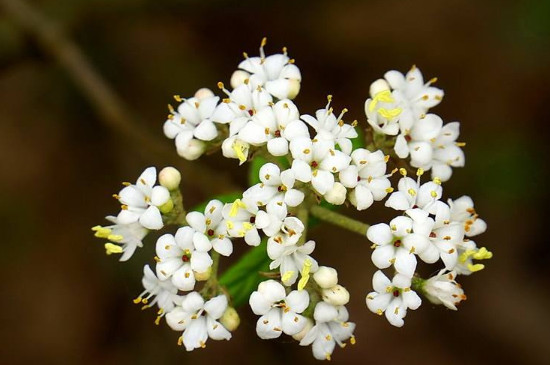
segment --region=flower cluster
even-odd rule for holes
[[[366,305],[373,312],[385,316],[393,326],[403,326],[407,309],[416,310],[421,304],[420,294],[432,302],[456,310],[456,305],[467,297],[456,280],[457,275],[468,275],[485,267],[478,261],[491,258],[493,254],[470,239],[486,230],[486,223],[477,216],[471,197],[442,201],[442,183],[451,177],[452,167],[464,166],[463,144],[457,142],[459,123],[455,122],[444,125],[440,117],[427,111],[441,102],[443,91],[432,86],[434,79],[425,84],[419,69],[414,67],[405,75],[393,70],[371,85],[370,96],[365,103],[366,123],[344,121],[347,108],[335,114],[330,95],[325,106],[310,114],[301,113],[294,101],[299,92],[302,78],[300,71],[284,48],[282,53],[266,56],[263,39],[258,57],[245,57],[231,77],[229,90],[222,82],[217,85],[223,95],[217,96],[209,89],[200,89],[190,98],[175,96],[178,106],[169,106],[170,113],[164,124],[165,136],[175,140],[177,153],[185,159],[195,160],[205,153],[220,150],[224,157],[238,160],[239,165],[253,160],[257,168],[247,189],[238,193],[239,199],[212,199],[201,208],[188,212],[183,207],[179,171],[169,167],[160,171],[158,187],[155,167],[147,168],[134,184],[124,183],[125,187],[114,196],[123,205],[120,214],[106,217],[114,225],[93,227],[96,235],[109,241],[105,246],[108,254],[121,254],[121,261],[128,260],[150,230],[160,230],[166,225],[177,225],[177,231],[158,236],[153,267],[145,264],[142,283],[144,290],[134,301],[147,307],[158,306],[157,325],[163,317],[172,329],[181,333],[177,342],[189,351],[206,346],[207,340],[229,340],[240,321],[234,300],[244,292],[253,313],[257,315],[256,332],[261,339],[277,338],[284,334],[293,337],[302,346],[311,346],[314,357],[321,360],[330,359],[335,347],[355,343],[354,328],[346,307],[351,295],[338,281],[337,269],[320,265],[314,257],[316,242],[306,237],[314,217],[360,234],[372,243],[371,260],[378,269],[373,278],[373,291],[366,296]],[[232,255],[234,245],[241,242],[249,246],[254,255],[247,255],[234,266],[253,284],[235,290],[227,276],[218,277],[218,260]],[[383,199],[385,206],[400,212],[389,224],[381,223],[370,226],[340,214],[339,206],[352,206],[362,212]],[[418,273],[418,264],[440,264],[437,275],[424,280]],[[422,182],[426,170],[431,170],[432,180]],[[390,268],[394,270],[392,280],[382,271]],[[357,131],[364,128],[364,140]],[[223,275],[235,275],[231,268]],[[270,270],[259,272],[264,265]]]

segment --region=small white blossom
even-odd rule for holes
[[[288,152],[288,142],[295,138],[309,136],[309,132],[306,124],[299,119],[299,113],[297,108],[294,103],[286,99],[278,102],[274,105],[264,107],[257,112],[252,117],[240,130],[238,134],[238,139],[255,146],[260,146],[267,143],[267,148],[269,153],[275,156],[285,156]]]
[[[217,137],[218,133],[217,129],[212,120],[213,114],[220,98],[212,94],[201,98],[195,97],[184,99],[182,103],[177,107],[177,110],[172,110],[164,125],[164,132],[167,137],[175,140],[177,151],[184,158],[188,157],[192,154],[189,149],[196,146],[189,142],[193,139],[203,141],[210,141]]]
[[[381,151],[371,152],[365,149],[360,148],[353,151],[351,155],[352,165],[339,172],[339,177],[342,184],[348,188],[352,189],[350,193],[350,201],[356,206],[358,210],[363,210],[369,208],[374,201],[379,201],[385,198],[387,194],[391,191],[391,184],[386,173],[387,163],[387,159]]]
[[[196,280],[193,272],[202,273],[207,271],[211,266],[213,262],[208,252],[212,247],[210,240],[203,233],[195,231],[192,227],[185,226],[178,229],[175,235],[167,234],[160,237],[156,244],[156,252],[158,259],[156,269],[158,277],[162,280],[171,279],[173,284],[179,289],[183,291],[193,290]]]
[[[334,287],[328,288],[322,290],[322,297],[324,301],[334,306],[339,306],[346,305],[349,301],[350,295],[347,289],[341,285],[335,285]]]
[[[263,86],[270,94],[279,99],[294,99],[300,90],[301,74],[299,68],[294,64],[294,60],[290,59],[287,55],[286,48],[283,49],[283,54],[275,54],[266,57],[263,48],[265,44],[265,38],[260,46],[260,57],[248,57],[245,53],[245,60],[238,65],[239,69],[244,70],[248,76],[250,84],[254,87]],[[241,74],[239,78],[244,78],[246,74]]]
[[[302,115],[301,118],[315,130],[316,134],[315,139],[323,141],[327,141],[333,144],[337,144],[344,153],[349,155],[352,150],[352,143],[350,139],[356,138],[358,135],[353,125],[347,124],[342,120],[343,115],[348,111],[344,109],[338,118],[333,114],[333,110],[330,106],[331,98],[329,95],[329,101],[327,105],[324,109],[320,109],[316,111],[315,117],[308,115]]]
[[[378,271],[374,274],[372,283],[375,291],[368,294],[366,298],[367,307],[374,313],[380,315],[384,314],[391,325],[401,328],[404,324],[404,319],[408,309],[415,310],[421,305],[421,300],[417,293],[410,288],[411,282],[411,278],[400,274],[396,274],[391,282],[382,271]]]
[[[487,228],[487,224],[484,220],[480,219],[474,208],[473,200],[468,196],[463,196],[454,200],[448,198],[448,203],[450,207],[450,220],[463,223],[466,236],[471,237],[478,235],[485,232]]]
[[[398,136],[396,140],[394,150],[399,157],[403,159],[411,155],[411,166],[421,168],[427,170],[432,167],[434,151],[431,141],[436,139],[439,135],[443,126],[443,122],[441,118],[434,114],[427,114],[413,124],[409,132]]]
[[[226,227],[223,221],[223,216],[222,212],[224,204],[218,200],[211,200],[205,208],[204,214],[199,212],[191,212],[186,215],[186,221],[196,232],[201,233],[210,241],[214,250],[224,256],[229,256],[233,251],[233,246],[231,240],[226,235]]]
[[[289,169],[281,172],[279,167],[272,163],[266,163],[259,169],[259,177],[261,182],[251,187],[242,194],[244,198],[255,202],[259,206],[267,205],[271,202],[282,203],[291,207],[295,207],[302,203],[304,196],[303,192],[294,188],[295,182],[294,172]]]
[[[384,76],[392,90],[392,95],[396,103],[402,110],[400,117],[401,130],[411,129],[412,125],[416,121],[431,108],[440,103],[444,95],[444,91],[431,85],[438,79],[434,78],[425,83],[422,74],[418,68],[414,66],[406,75],[394,70],[386,72]]]
[[[261,241],[256,225],[254,224],[258,210],[257,205],[247,199],[238,199],[234,202],[230,204],[226,204],[223,208],[222,213],[227,233],[230,237],[243,237],[248,245],[255,246],[259,245]]]
[[[182,303],[166,315],[166,321],[171,328],[176,331],[184,331],[178,343],[184,345],[187,351],[191,351],[197,348],[205,348],[207,339],[220,340],[230,340],[231,334],[219,321],[226,309],[228,304],[227,299],[225,295],[220,295],[209,300],[205,303],[200,294],[196,292],[191,292],[185,298]]]
[[[122,254],[119,260],[122,261],[128,261],[138,247],[143,247],[142,239],[150,232],[138,222],[127,224],[119,224],[117,217],[111,216],[107,216],[106,219],[114,224],[107,227],[97,226],[92,228],[96,237],[105,238],[111,242],[105,244],[105,248],[108,255],[113,254]]]
[[[312,345],[312,351],[315,358],[319,360],[330,360],[336,344],[343,348],[346,342],[349,338],[351,344],[355,344],[355,339],[353,335],[356,323],[348,322],[349,316],[348,312],[345,307],[341,306],[337,307],[331,305],[325,302],[319,302],[315,308],[314,314],[315,324],[307,333],[300,342],[300,346],[305,346]]]
[[[434,151],[431,169],[432,173],[432,177],[439,177],[443,181],[448,181],[452,174],[452,167],[463,167],[465,164],[465,158],[464,153],[460,147],[464,146],[466,144],[459,142],[455,142],[459,135],[460,122],[452,122],[443,126],[438,137],[431,141],[433,150]]]
[[[325,266],[320,266],[313,276],[316,283],[323,289],[328,289],[333,287],[337,285],[338,281],[338,276],[337,272],[334,268]]]
[[[318,267],[317,261],[309,255],[315,250],[315,242],[311,240],[299,246],[296,244],[279,244],[276,240],[268,241],[267,251],[269,258],[273,260],[270,266],[270,271],[279,268],[283,284],[287,286],[293,285],[296,281],[300,272],[303,277],[308,275],[317,271]],[[299,289],[302,285],[298,285]]]
[[[378,268],[383,269],[393,265],[396,271],[405,276],[411,278],[414,274],[417,264],[416,254],[422,253],[429,246],[429,239],[425,234],[425,230],[419,229],[420,233],[417,232],[418,224],[411,218],[404,216],[400,216],[391,220],[389,225],[383,223],[372,225],[367,231],[367,238],[376,245],[371,257],[373,262]]]
[[[160,308],[158,321],[166,312],[173,310],[178,303],[180,303],[183,297],[178,295],[178,288],[174,286],[170,280],[159,280],[152,270],[150,269],[149,265],[144,265],[142,283],[145,290],[134,300],[134,304],[142,303],[146,305],[144,308],[149,308],[156,304]]]
[[[429,232],[429,241],[430,243],[424,251],[419,253],[419,257],[426,263],[434,263],[438,260],[441,259],[445,265],[445,268],[450,271],[456,267],[458,258],[458,245],[463,241],[464,235],[464,229],[458,222],[440,221],[435,221],[431,218],[426,216],[423,222],[423,229],[427,232]],[[422,220],[419,217],[417,221]]]
[[[442,304],[448,308],[453,310],[457,310],[456,305],[467,298],[462,288],[455,280],[456,276],[456,272],[453,271],[445,273],[445,268],[436,275],[425,281],[422,285],[422,289],[427,299],[434,304]]]
[[[162,217],[159,208],[170,200],[170,192],[164,186],[154,186],[157,176],[155,167],[149,167],[139,177],[135,185],[126,183],[124,188],[115,196],[122,205],[122,209],[117,218],[117,224],[129,224],[138,222],[144,227],[148,229],[157,230],[163,227]]]
[[[393,98],[389,89],[382,89],[370,98],[365,101],[365,113],[368,122],[375,132],[388,135],[398,135],[400,128],[399,122],[402,109],[398,107],[394,98]]]
[[[294,173],[297,180],[304,182],[310,182],[315,190],[323,195],[332,189],[334,184],[334,174],[347,167],[351,161],[351,157],[340,151],[334,149],[334,145],[330,142],[306,138],[296,138],[290,142],[290,149],[294,160],[291,168]]]
[[[291,291],[287,296],[284,288],[279,282],[272,280],[268,280],[259,284],[258,290],[253,292],[250,297],[249,302],[254,314],[262,316],[257,320],[256,330],[259,337],[263,339],[270,339],[279,337],[283,332],[288,335],[294,335],[303,330],[307,323],[307,319],[300,315],[309,305],[309,295],[307,291],[303,290],[297,290]]]

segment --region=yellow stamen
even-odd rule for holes
[[[106,250],[106,253],[107,255],[116,254],[122,253],[123,251],[122,247],[119,246],[111,243],[106,243],[104,246]]]
[[[303,290],[305,287],[309,279],[312,264],[311,260],[307,259],[303,262],[303,266],[301,272],[301,276],[302,276],[298,284],[298,290]]]

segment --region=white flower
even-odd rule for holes
[[[253,88],[248,84],[242,84],[230,92],[224,88],[223,84],[219,82],[218,87],[229,96],[225,99],[216,108],[211,118],[214,122],[222,124],[230,124],[230,136],[236,135],[258,111],[267,106],[272,104],[272,96],[260,87]]]
[[[404,324],[404,319],[408,309],[415,310],[421,305],[421,299],[414,291],[410,289],[411,282],[411,278],[405,276],[400,274],[396,274],[391,282],[382,271],[377,271],[373,277],[373,287],[375,291],[368,294],[366,298],[367,307],[374,313],[381,315],[384,313],[389,323],[397,327],[402,327]]]
[[[158,277],[162,280],[171,279],[173,284],[179,289],[183,291],[193,290],[196,280],[193,272],[202,273],[207,271],[211,266],[213,262],[208,252],[212,247],[210,240],[202,232],[197,232],[191,227],[186,226],[178,229],[175,235],[167,234],[160,237],[156,244],[156,252],[158,259],[156,269]]]
[[[170,198],[170,193],[164,186],[154,186],[156,179],[156,169],[153,167],[149,167],[139,177],[135,185],[128,183],[124,183],[125,187],[115,197],[119,200],[122,205],[122,209],[117,218],[117,224],[129,224],[138,222],[144,227],[148,229],[157,230],[163,228],[163,223],[161,214],[159,207],[167,203]]]
[[[228,303],[225,295],[220,295],[209,300],[205,303],[200,294],[196,292],[191,292],[185,298],[182,303],[166,315],[166,321],[171,328],[176,331],[184,331],[178,343],[184,345],[187,351],[191,351],[197,348],[205,348],[207,339],[220,340],[229,340],[232,334],[218,321],[226,310]]]
[[[432,171],[432,177],[438,176],[443,181],[449,180],[452,174],[452,170],[451,167],[463,167],[465,164],[465,158],[464,153],[460,147],[464,146],[466,144],[459,142],[455,142],[459,135],[460,122],[452,122],[443,126],[438,137],[431,141],[433,150]]]
[[[283,203],[288,206],[295,207],[302,203],[304,196],[303,192],[293,188],[295,183],[295,179],[293,171],[289,169],[281,172],[279,167],[272,163],[266,163],[259,169],[259,177],[261,182],[251,187],[243,193],[243,197],[255,202],[259,206],[267,205],[271,202]]]
[[[407,211],[408,209],[419,208],[427,212],[436,216],[436,220],[441,221],[449,218],[450,214],[449,207],[445,203],[440,201],[443,192],[440,180],[436,179],[420,185],[420,180],[423,170],[419,169],[417,173],[418,177],[417,181],[405,176],[407,172],[403,169],[399,170],[404,176],[398,181],[398,190],[393,192],[385,203],[385,206],[401,211]]]
[[[179,154],[184,157],[189,156],[190,141],[194,139],[202,141],[210,141],[217,137],[218,133],[216,126],[212,121],[212,116],[220,98],[212,95],[201,98],[194,97],[187,99],[183,99],[183,102],[177,107],[177,110],[172,110],[164,125],[164,132],[167,137],[171,139],[175,139],[176,147]],[[177,96],[178,101],[182,100]]]
[[[480,263],[474,263],[474,259],[479,260],[492,259],[493,254],[484,247],[478,248],[475,242],[466,238],[465,240],[458,245],[458,263],[454,269],[458,274],[463,275],[470,275],[470,274],[484,269],[485,265]]]
[[[426,217],[423,222],[423,226],[426,231],[429,232],[429,239],[430,243],[424,251],[419,253],[419,257],[426,263],[433,263],[441,258],[447,270],[452,270],[456,267],[458,258],[458,245],[463,241],[464,235],[463,227],[457,222],[453,222],[445,221],[441,222],[435,221],[432,218]]]
[[[250,148],[249,144],[242,141],[235,136],[233,136],[224,140],[221,147],[223,156],[227,158],[235,159],[239,159],[239,165],[241,165],[248,160],[248,153]]]
[[[329,289],[337,285],[338,281],[338,276],[337,272],[334,268],[325,266],[320,266],[313,276],[316,283],[323,289]]]
[[[309,255],[315,250],[315,242],[311,240],[299,246],[296,244],[281,244],[276,241],[270,239],[268,242],[267,250],[269,258],[273,260],[270,265],[270,271],[279,268],[283,284],[287,286],[293,285],[296,281],[299,273],[302,273],[302,277],[306,276],[317,271],[318,267],[317,261]],[[298,285],[299,289],[302,285]]]
[[[323,195],[332,189],[334,182],[334,174],[347,167],[351,161],[351,157],[340,151],[334,149],[334,145],[329,142],[306,138],[296,138],[290,142],[290,149],[294,160],[291,168],[294,173],[297,180],[304,182],[310,182],[316,191]]]
[[[324,301],[330,304],[335,306],[339,306],[346,305],[349,301],[350,295],[347,289],[341,285],[335,285],[334,287],[328,288],[322,290],[322,297]]]
[[[429,300],[434,304],[442,304],[448,308],[453,310],[457,310],[456,305],[467,298],[462,288],[455,280],[456,276],[456,272],[452,271],[445,274],[445,268],[436,275],[425,281],[422,285],[422,289],[425,296]]]
[[[345,186],[341,183],[339,182],[335,182],[331,190],[328,191],[324,196],[325,200],[329,203],[335,205],[341,205],[345,202],[347,194],[347,190]]]
[[[292,99],[297,95],[300,89],[301,75],[298,67],[294,65],[294,61],[287,56],[286,48],[283,49],[283,54],[276,54],[266,57],[263,48],[265,44],[265,38],[260,46],[260,57],[248,57],[245,53],[245,60],[240,63],[238,67],[249,75],[249,82],[253,87],[262,86],[272,95],[279,99],[283,99],[287,98]],[[240,77],[246,77],[243,73]]]
[[[399,123],[402,110],[397,104],[395,100],[392,96],[388,86],[384,83],[381,83],[375,87],[371,86],[371,98],[366,99],[364,108],[368,123],[373,127],[374,131],[381,134],[396,135],[399,133],[400,127]]]
[[[274,105],[264,107],[254,114],[250,120],[240,130],[238,134],[238,139],[255,146],[260,146],[266,143],[269,153],[275,156],[285,156],[288,152],[288,142],[295,138],[309,136],[309,132],[306,124],[299,120],[299,113],[297,107],[289,100],[281,100]]]
[[[352,149],[352,145],[351,138],[356,138],[358,135],[353,125],[346,124],[342,119],[343,115],[347,112],[347,108],[343,110],[339,117],[337,117],[333,114],[333,110],[330,106],[331,98],[329,95],[329,101],[327,105],[324,109],[320,109],[316,111],[315,117],[308,115],[302,115],[301,118],[312,127],[313,127],[317,134],[316,134],[315,138],[323,141],[328,141],[334,144],[338,144],[343,153],[350,155]]]
[[[272,280],[268,280],[259,284],[258,290],[253,292],[250,297],[249,302],[254,314],[262,316],[257,320],[256,330],[259,337],[263,339],[270,339],[280,337],[282,332],[288,335],[294,335],[300,332],[306,326],[307,320],[300,314],[309,306],[309,295],[307,291],[303,290],[297,290],[291,291],[287,296],[284,288],[279,282]]]
[[[191,212],[186,215],[186,222],[198,233],[202,233],[211,243],[214,250],[224,256],[229,256],[233,251],[233,246],[231,240],[226,235],[226,227],[223,221],[223,216],[222,212],[224,204],[218,200],[211,200],[205,208],[204,214],[199,212]]]
[[[358,210],[363,210],[369,208],[374,201],[379,201],[385,198],[389,191],[391,193],[391,184],[386,173],[387,163],[387,159],[381,151],[371,152],[365,149],[362,148],[354,150],[351,155],[352,165],[339,172],[339,177],[342,184],[348,188],[353,189],[350,193],[350,201],[356,206]]]
[[[474,208],[473,200],[468,196],[463,196],[453,201],[452,199],[448,199],[448,203],[450,207],[450,220],[460,222],[464,224],[465,236],[472,237],[478,235],[486,231],[487,225],[484,220],[480,219]]]
[[[355,323],[348,322],[349,314],[344,306],[336,307],[324,302],[319,302],[316,306],[314,312],[315,326],[309,330],[300,343],[301,346],[307,346],[312,344],[312,351],[315,358],[319,360],[330,360],[336,344],[343,348],[346,342],[349,338],[351,344],[355,343],[353,332],[355,328]]]
[[[143,247],[142,239],[148,234],[148,230],[145,228],[138,222],[127,224],[119,224],[117,217],[111,216],[107,216],[106,219],[115,224],[103,227],[101,226],[92,227],[96,237],[105,238],[111,242],[105,244],[106,251],[108,255],[115,253],[117,254],[122,253],[119,261],[126,261],[131,258],[137,247]]]
[[[390,221],[389,225],[383,223],[372,225],[367,231],[367,238],[376,245],[372,254],[371,259],[376,266],[381,269],[387,268],[393,264],[396,271],[405,276],[411,278],[414,274],[416,268],[417,262],[415,254],[421,253],[428,247],[429,243],[428,237],[422,233],[417,233],[416,230],[418,224],[410,218],[405,216],[399,216]]]
[[[434,78],[424,83],[422,73],[414,65],[406,75],[394,70],[386,72],[384,76],[387,81],[393,90],[392,95],[396,103],[402,110],[400,117],[401,130],[410,129],[413,123],[419,119],[421,115],[426,113],[428,109],[433,107],[440,103],[444,94],[443,90],[430,86],[438,79]]]
[[[222,213],[227,233],[230,237],[244,237],[245,242],[249,245],[256,246],[260,244],[261,240],[256,225],[254,224],[258,210],[258,208],[254,203],[247,199],[244,198],[235,200],[232,204],[226,204],[223,208]]]
[[[156,304],[160,308],[158,321],[165,313],[174,309],[175,305],[181,302],[182,297],[178,295],[178,289],[168,280],[163,281],[158,279],[154,272],[150,269],[149,265],[144,265],[142,283],[145,290],[133,301],[137,304],[140,303],[146,304],[144,308],[149,308]]]
[[[440,134],[443,124],[442,118],[434,114],[427,114],[413,124],[410,129],[398,136],[395,143],[394,150],[399,157],[403,159],[411,155],[411,166],[421,168],[428,170],[433,165],[434,151],[432,144]]]

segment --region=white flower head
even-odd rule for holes
[[[236,200],[232,203],[225,205],[222,210],[222,214],[224,219],[223,223],[225,226],[227,234],[231,237],[242,237],[248,245],[255,246],[259,245],[261,241],[258,231],[258,229],[255,224],[256,215],[258,212],[258,206],[246,198]]]
[[[202,233],[211,243],[213,249],[217,252],[224,256],[229,256],[233,251],[233,246],[231,241],[227,236],[227,232],[226,227],[223,221],[223,210],[224,204],[218,200],[212,200],[206,205],[204,214],[199,212],[191,212],[186,215],[186,222],[198,233]],[[205,240],[202,237],[201,240]]]
[[[350,340],[351,345],[355,343],[355,338],[353,334],[355,327],[355,323],[348,322],[349,316],[348,312],[344,306],[336,307],[325,302],[321,301],[316,306],[314,312],[315,325],[309,330],[300,342],[300,346],[305,346],[312,345],[312,351],[315,358],[319,360],[330,360],[336,344],[343,348],[346,344],[345,341]]]
[[[107,216],[106,219],[115,224],[103,227],[101,226],[92,227],[96,237],[105,238],[111,242],[105,244],[105,247],[107,255],[114,254],[121,254],[120,261],[128,261],[138,247],[143,247],[142,239],[150,232],[138,222],[127,224],[119,224],[117,217],[111,216]]]
[[[373,277],[373,287],[375,291],[368,294],[366,298],[367,307],[374,313],[380,315],[384,314],[391,325],[401,328],[404,324],[404,319],[408,309],[415,310],[421,305],[421,300],[417,293],[410,288],[411,282],[411,278],[400,274],[396,274],[391,282],[382,271],[377,271]]]
[[[287,55],[287,51],[285,47],[282,54],[275,54],[266,57],[263,49],[266,43],[266,38],[263,38],[260,48],[260,57],[250,57],[245,53],[245,60],[240,63],[238,67],[243,71],[238,71],[242,82],[247,82],[246,75],[248,75],[248,81],[253,87],[262,86],[272,95],[278,99],[294,99],[300,90],[301,74],[293,59],[290,59]]]
[[[449,180],[452,174],[452,167],[463,167],[465,164],[465,157],[461,147],[465,146],[465,143],[456,141],[459,135],[459,130],[460,126],[459,122],[452,122],[443,126],[438,136],[432,141],[433,155],[432,165],[431,169],[432,173],[432,177],[437,176],[443,181]]]
[[[290,142],[290,149],[294,160],[291,168],[294,173],[296,179],[303,182],[311,182],[312,186],[319,194],[323,195],[332,189],[335,181],[334,174],[347,167],[351,161],[351,157],[341,151],[336,150],[331,142],[307,138],[296,138]]]
[[[150,268],[149,265],[144,265],[142,283],[145,290],[133,301],[137,304],[141,303],[146,304],[142,309],[150,308],[156,304],[159,308],[157,320],[154,322],[158,325],[161,318],[168,312],[174,309],[177,304],[181,303],[183,297],[178,295],[178,288],[175,287],[170,280],[159,280],[155,274]]]
[[[129,224],[138,222],[144,227],[148,229],[157,230],[163,227],[162,217],[159,208],[170,200],[170,193],[164,186],[154,186],[157,176],[155,167],[148,167],[140,176],[137,180],[136,184],[124,183],[125,187],[115,196],[122,205],[122,209],[117,218],[117,224]]]
[[[208,252],[212,247],[210,240],[202,233],[197,231],[189,226],[185,226],[178,229],[175,235],[165,234],[158,239],[156,244],[157,264],[156,269],[158,277],[162,280],[171,279],[172,283],[179,289],[183,291],[188,291],[193,290],[196,281],[194,273],[204,273],[211,267],[213,262]]]
[[[453,310],[457,310],[456,305],[467,298],[461,286],[455,281],[456,275],[455,271],[447,272],[444,268],[436,275],[423,282],[422,289],[427,299],[434,304],[442,304],[446,307]]]
[[[367,231],[367,238],[374,243],[374,250],[371,257],[372,261],[378,268],[383,269],[393,265],[397,272],[411,279],[415,272],[417,264],[416,254],[422,253],[429,246],[429,240],[423,227],[419,227],[419,224],[412,219],[406,216],[400,216],[393,219],[389,225],[383,223],[372,225]]]
[[[252,117],[240,130],[238,134],[238,139],[255,146],[260,146],[267,143],[267,149],[269,153],[275,156],[283,156],[287,154],[289,141],[295,138],[309,136],[309,132],[306,124],[299,119],[299,113],[295,104],[287,98],[278,102],[274,105],[265,106],[252,116]]]
[[[351,190],[349,194],[350,201],[356,206],[358,210],[363,210],[369,208],[374,201],[379,201],[385,198],[388,193],[392,191],[391,184],[388,178],[390,175],[386,174],[387,163],[388,159],[381,151],[371,152],[365,149],[360,148],[353,151],[351,155],[352,162],[350,166],[339,172],[339,177],[342,184]]]
[[[191,292],[185,297],[180,305],[176,307],[166,315],[166,321],[171,328],[176,331],[184,331],[177,344],[183,344],[187,351],[192,351],[196,348],[205,348],[207,339],[220,340],[230,340],[231,334],[219,321],[227,308],[228,302],[225,295],[219,295],[205,302],[201,295],[196,292]]]
[[[278,282],[274,280],[268,280],[259,284],[258,290],[252,293],[249,300],[249,303],[254,313],[261,316],[257,321],[256,330],[259,337],[263,339],[270,339],[279,337],[283,333],[293,336],[303,330],[307,323],[307,319],[300,315],[309,305],[309,295],[307,291],[303,290],[296,290],[292,291],[287,295],[284,287]]]
[[[422,73],[414,65],[406,75],[394,70],[386,72],[384,76],[390,87],[393,89],[392,96],[396,103],[402,111],[399,118],[402,130],[410,129],[413,123],[430,109],[440,103],[444,95],[443,90],[432,86],[438,79],[434,77],[424,84]]]
[[[210,141],[218,136],[218,132],[216,127],[212,120],[213,113],[219,101],[219,97],[200,92],[199,97],[194,97],[187,99],[182,99],[178,96],[174,97],[181,103],[176,110],[170,108],[170,114],[164,125],[164,132],[167,137],[175,140],[177,151],[182,157],[186,158],[197,155],[196,151],[190,151],[194,147],[196,148],[197,143],[192,143],[191,140]],[[197,145],[204,145],[201,141]],[[199,154],[194,158],[199,158]]]
[[[243,197],[254,202],[259,206],[267,205],[272,202],[279,203],[283,203],[288,206],[295,207],[302,203],[305,194],[300,190],[294,189],[296,179],[294,173],[291,169],[285,170],[281,172],[279,167],[275,164],[271,163],[266,163],[259,169],[259,177],[261,182],[251,187],[243,193]]]
[[[454,200],[448,198],[448,203],[450,207],[450,220],[463,223],[466,237],[472,237],[480,234],[486,231],[487,225],[484,220],[480,219],[474,208],[473,200],[468,196],[463,196]]]
[[[328,95],[328,102],[325,108],[316,111],[315,117],[308,115],[302,115],[301,118],[315,130],[316,134],[315,139],[323,141],[327,141],[333,144],[337,144],[344,153],[349,155],[352,150],[352,143],[350,139],[358,137],[358,135],[355,129],[356,121],[351,124],[346,124],[342,119],[343,115],[349,110],[343,109],[340,115],[337,118],[333,113],[333,108],[329,106],[332,100],[332,96]]]

